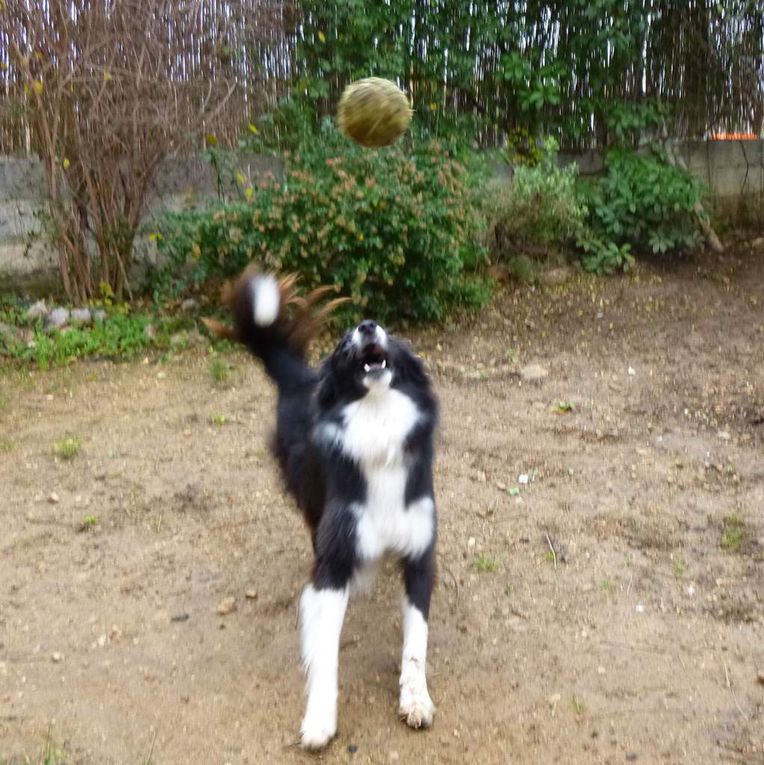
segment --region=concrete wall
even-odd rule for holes
[[[760,229],[764,228],[764,140],[746,140],[742,141],[687,141],[676,145],[677,153],[685,162],[689,171],[706,185],[710,192],[712,203],[719,212],[742,225],[751,225]],[[595,149],[576,155],[561,155],[561,161],[576,161],[582,175],[595,175],[603,170],[603,154]]]
[[[46,291],[57,284],[55,252],[47,245],[44,230],[44,180],[41,166],[36,160],[0,157],[0,291],[23,290]],[[691,172],[708,186],[714,203],[722,212],[744,223],[764,229],[764,140],[719,142],[686,142],[677,147]],[[149,215],[168,209],[174,210],[198,206],[215,197],[217,190],[216,174],[205,159],[199,157],[168,160],[161,169],[151,202]],[[272,158],[253,155],[242,155],[239,159],[239,169],[255,182],[269,173],[279,175],[282,171],[280,162]],[[592,151],[562,158],[577,161],[583,174],[597,173],[602,169],[602,155]],[[143,243],[140,250],[145,257],[151,258],[151,249]]]
[[[26,290],[43,293],[55,288],[59,283],[55,250],[49,244],[46,236],[45,183],[41,164],[35,159],[0,157],[0,291]],[[146,218],[166,210],[188,209],[201,206],[217,196],[217,176],[209,162],[202,157],[168,159],[159,171]],[[256,155],[239,155],[237,169],[255,183],[269,174],[280,176],[282,172],[281,162],[271,157]],[[137,248],[138,262],[136,266],[139,272],[154,255],[154,249],[144,237],[139,243]]]

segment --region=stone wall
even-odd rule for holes
[[[0,291],[26,289],[43,292],[57,284],[55,253],[47,243],[44,231],[44,180],[40,164],[32,159],[0,157]],[[715,206],[724,214],[741,223],[764,229],[764,140],[716,142],[697,141],[680,143],[679,150],[691,172],[708,186]],[[202,205],[217,195],[217,180],[214,170],[204,158],[175,158],[166,162],[159,174],[151,201],[149,215],[168,209],[175,210]],[[240,169],[254,181],[270,173],[281,174],[281,163],[273,158],[255,155],[244,155],[239,158]],[[577,161],[584,175],[599,172],[603,166],[601,153],[592,151],[563,158]],[[141,251],[151,256],[151,247],[142,246]]]
[[[37,293],[43,293],[56,287],[59,281],[56,263],[56,255],[45,234],[46,218],[44,201],[45,183],[41,164],[35,159],[0,157],[0,291],[27,290]],[[159,173],[149,204],[147,219],[161,211],[195,208],[217,197],[218,180],[214,170],[205,158],[173,158],[165,162]],[[241,155],[238,159],[238,169],[254,182],[269,174],[280,175],[282,170],[281,162],[271,157],[256,155]],[[143,237],[137,248],[143,260],[153,257],[153,248]],[[146,264],[139,262],[138,269]]]

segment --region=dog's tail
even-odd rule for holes
[[[224,287],[222,299],[232,313],[233,326],[229,327],[209,318],[203,320],[208,329],[216,335],[243,343],[255,356],[263,361],[266,371],[282,390],[299,386],[313,379],[313,373],[304,360],[308,345],[320,330],[327,317],[345,298],[334,299],[318,307],[319,302],[333,287],[321,287],[303,296],[298,295],[295,287],[298,275],[292,274],[280,278],[268,273],[259,273],[251,266],[235,280]]]

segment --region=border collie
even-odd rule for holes
[[[316,313],[314,306],[325,290],[318,290],[305,297],[296,297],[293,275],[282,279],[248,270],[228,289],[223,298],[233,312],[233,329],[208,321],[211,330],[244,343],[261,361],[278,389],[277,426],[272,446],[287,487],[302,511],[312,536],[315,566],[299,600],[302,656],[307,678],[307,705],[301,728],[301,745],[309,750],[324,747],[336,733],[340,636],[349,595],[384,555],[391,554],[399,559],[405,591],[403,602],[403,644],[400,680],[399,714],[412,729],[431,725],[435,709],[428,692],[425,670],[428,634],[428,615],[435,574],[436,513],[433,490],[433,436],[437,419],[437,402],[421,359],[372,320],[365,320],[348,332],[317,371],[305,361],[305,348],[323,319],[338,301],[333,301]]]

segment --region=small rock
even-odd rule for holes
[[[528,364],[520,370],[520,375],[523,381],[530,382],[537,382],[547,377],[549,373],[547,369],[538,364]]]
[[[192,298],[188,298],[181,303],[180,310],[186,312],[194,310],[198,308],[198,301]]]
[[[51,659],[54,663],[58,663],[62,661],[63,660],[63,656],[60,652],[56,651],[51,654]]]
[[[28,310],[25,317],[30,321],[34,321],[47,316],[49,311],[44,301],[40,300],[33,304]]]
[[[57,307],[48,313],[45,323],[46,329],[60,328],[66,325],[69,319],[69,310],[63,307]]]
[[[89,324],[92,320],[92,316],[91,311],[87,308],[76,308],[71,310],[70,317],[71,323],[84,324]]]
[[[637,753],[633,752],[632,752],[625,754],[625,759],[630,762],[637,761],[638,757]]]
[[[561,699],[561,693],[556,693],[551,695],[547,698],[548,704],[553,707],[559,703]]]
[[[764,685],[764,671],[759,671],[757,675],[757,682],[762,685]]]
[[[467,542],[467,548],[471,548],[475,547],[476,543],[476,541],[474,537],[470,537]]]
[[[97,309],[92,313],[92,317],[94,321],[105,321],[107,317],[106,311],[103,309]]]
[[[644,613],[646,607],[642,604],[637,604],[634,610],[638,613]]]
[[[253,589],[248,589],[245,593],[245,597],[248,599],[253,600],[257,599],[258,595],[257,591]]]
[[[222,615],[226,615],[231,613],[236,610],[236,602],[234,596],[228,596],[223,599],[218,605],[216,610],[218,614]]]
[[[758,249],[764,249],[764,237],[758,237],[751,241],[751,248],[755,250]]]
[[[727,431],[722,430],[717,433],[718,438],[722,440],[730,440],[731,436],[729,432]]]
[[[486,473],[482,470],[478,470],[476,474],[476,478],[477,482],[481,483],[485,483],[487,479]]]
[[[60,500],[59,496],[55,492],[51,492],[51,493],[48,498],[48,502],[52,504],[57,504]]]
[[[15,328],[3,322],[0,322],[0,338],[11,340],[15,339],[17,337],[17,333]]]
[[[627,372],[629,376],[635,376],[636,374],[636,372],[634,368],[630,366],[629,365]]]
[[[518,483],[525,485],[529,484],[529,475],[527,474],[520,474],[518,477]]]
[[[98,638],[96,642],[98,646],[102,648],[106,646],[107,642],[107,634],[103,634],[98,637]]]

